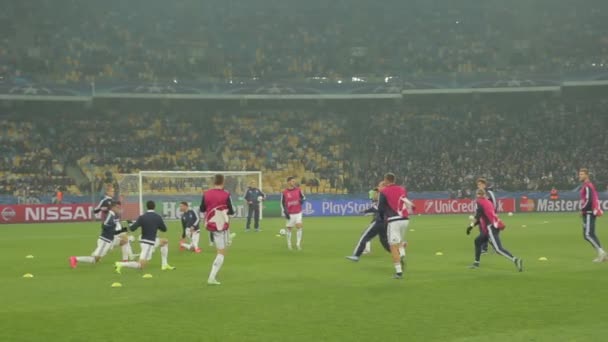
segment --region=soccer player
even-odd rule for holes
[[[150,200],[146,202],[147,212],[139,216],[137,220],[129,225],[128,229],[133,232],[141,226],[142,230],[140,240],[141,252],[138,261],[124,261],[115,263],[115,271],[120,274],[123,267],[138,269],[144,269],[151,259],[156,247],[160,247],[161,255],[161,270],[173,270],[176,268],[168,264],[168,240],[163,238],[157,238],[157,231],[167,232],[167,227],[161,216],[155,212],[155,202]]]
[[[117,246],[121,246],[122,258],[123,261],[127,261],[134,258],[134,256],[126,229],[122,229],[118,213],[116,219],[119,233],[113,237],[113,242],[111,247],[113,248]],[[105,221],[105,217],[106,218],[114,200],[115,192],[113,186],[107,186],[105,194],[93,211],[96,214],[100,214],[101,219]]]
[[[475,250],[475,262],[469,267],[476,270],[480,265],[481,250],[483,243],[489,240],[493,246],[497,253],[505,257],[515,264],[520,273],[523,271],[523,260],[514,256],[502,246],[499,234],[501,230],[505,228],[504,223],[496,216],[495,209],[490,200],[486,196],[486,192],[481,189],[476,190],[477,202],[476,200],[477,208],[475,223],[471,223],[466,230],[468,236],[475,225],[479,225],[481,229],[479,236],[474,240]]]
[[[481,189],[485,191],[488,199],[491,202],[495,209],[495,213],[498,214],[498,204],[495,195],[493,191],[490,187],[487,186],[487,180],[484,178],[478,178],[476,182],[477,186],[477,189]],[[487,240],[482,246],[482,254],[484,254],[488,252],[488,246],[489,244]]]
[[[201,253],[201,249],[199,248],[200,230],[199,224],[200,220],[199,217],[195,211],[189,208],[189,204],[185,201],[180,203],[180,211],[182,214],[181,218],[182,228],[182,236],[180,242],[180,250],[190,250],[196,253]],[[185,240],[186,236],[190,239],[190,243],[186,243]]]
[[[412,202],[407,199],[407,190],[403,187],[395,184],[396,176],[392,173],[387,173],[384,177],[384,187],[380,190],[378,208],[379,214],[383,221],[387,223],[387,235],[393,263],[395,270],[394,279],[403,279],[403,269],[405,265],[405,247],[404,240],[409,224],[409,214],[408,207],[413,207]]]
[[[303,233],[302,214],[302,205],[306,198],[300,188],[296,186],[296,181],[295,177],[291,176],[287,178],[287,188],[282,192],[280,201],[283,213],[287,220],[286,225],[286,231],[287,245],[289,250],[292,250],[292,240],[291,242],[292,230],[295,226],[297,230],[296,248],[301,251],[302,247],[302,237]]]
[[[345,257],[350,260],[357,262],[362,254],[369,249],[368,245],[373,238],[378,235],[381,243],[386,250],[390,253],[391,252],[389,243],[388,243],[386,226],[379,214],[378,209],[378,198],[379,192],[384,188],[384,182],[382,182],[372,191],[374,192],[369,194],[373,202],[371,207],[363,212],[366,213],[373,213],[374,216],[369,226],[363,232],[353,252],[353,255]]]
[[[587,240],[596,250],[599,256],[592,262],[599,262],[608,261],[608,257],[595,233],[595,226],[596,218],[603,215],[603,212],[600,207],[597,190],[590,180],[588,169],[582,167],[579,171],[579,179],[582,183],[580,194],[581,200],[581,206],[583,225],[583,235],[585,240]]]
[[[208,231],[212,232],[217,253],[208,278],[208,285],[218,285],[222,284],[217,279],[217,275],[223,264],[227,248],[230,244],[229,225],[229,216],[235,215],[229,191],[224,190],[224,177],[221,173],[214,176],[214,187],[204,192],[201,201],[200,212],[204,213],[205,225]]]
[[[265,200],[265,194],[261,190],[256,187],[256,183],[253,179],[250,183],[245,195],[245,200],[248,205],[248,214],[246,224],[246,232],[249,232],[251,223],[252,215],[254,218],[254,228],[256,232],[260,232],[259,223],[261,201]]]
[[[90,263],[97,263],[103,258],[112,247],[115,236],[121,233],[122,229],[118,224],[119,222],[119,215],[121,211],[121,202],[117,201],[106,204],[107,211],[105,213],[105,218],[101,226],[101,233],[97,242],[97,247],[93,252],[91,256],[72,256],[69,258],[70,268],[76,268],[79,262]]]
[[[106,220],[105,219],[111,207],[112,201],[113,203],[113,198],[115,193],[113,187],[109,186],[106,189],[105,195],[104,196],[100,201],[93,211],[96,214],[100,214],[102,220]]]

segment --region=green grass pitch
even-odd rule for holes
[[[484,256],[479,270],[466,269],[473,259],[473,235],[465,236],[466,216],[416,216],[410,224],[407,274],[404,280],[391,280],[393,271],[389,257],[375,240],[372,253],[356,264],[345,259],[369,221],[368,217],[332,218],[305,218],[304,251],[287,251],[283,237],[275,237],[283,222],[277,218],[264,220],[262,233],[243,233],[243,221],[234,221],[233,228],[237,235],[218,278],[223,284],[218,287],[207,286],[205,282],[215,253],[204,243],[201,255],[178,251],[179,222],[171,222],[168,236],[171,240],[169,261],[178,270],[164,272],[160,270],[160,252],[156,252],[148,271],[155,277],[142,280],[142,272],[126,268],[121,275],[114,274],[112,264],[120,258],[120,250],[111,251],[99,265],[82,264],[75,270],[69,269],[67,260],[69,255],[88,255],[95,245],[100,223],[17,225],[0,225],[0,284],[2,291],[0,326],[3,341],[396,341],[602,341],[608,338],[608,264],[594,264],[595,251],[582,238],[580,222],[576,214],[521,214],[505,218],[508,227],[502,236],[505,247],[525,260],[525,272],[518,273],[512,263],[497,255]],[[608,241],[608,220],[598,219],[599,238]],[[110,288],[112,282],[122,282],[123,288]],[[32,273],[34,278],[21,278],[24,273]]]

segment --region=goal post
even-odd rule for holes
[[[122,218],[127,219],[133,219],[145,212],[145,202],[153,199],[156,203],[156,212],[168,220],[180,218],[179,203],[183,201],[188,202],[196,211],[200,203],[202,192],[213,187],[213,179],[216,174],[223,174],[225,178],[225,189],[230,192],[237,217],[246,217],[248,208],[243,198],[249,183],[254,180],[258,188],[262,189],[262,172],[258,171],[141,171],[136,174],[125,174],[117,175],[118,195],[123,204],[123,211]],[[263,217],[263,204],[260,211],[260,217]]]

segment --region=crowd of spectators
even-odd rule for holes
[[[92,3],[73,0],[8,1],[0,15],[0,78],[36,79],[73,82],[100,80],[129,80],[150,81],[167,80],[252,78],[277,79],[310,77],[349,78],[353,76],[396,76],[481,72],[520,75],[528,73],[559,73],[589,69],[608,70],[608,22],[605,18],[608,2],[601,0],[589,0],[582,6],[575,2],[550,0],[530,1],[471,0],[454,2],[419,0],[389,0],[379,3],[362,0],[312,1],[258,0],[239,2],[221,0],[164,2],[106,0]]]
[[[470,189],[478,176],[487,177],[497,190],[547,191],[554,187],[568,191],[580,185],[577,176],[578,168],[587,167],[594,173],[593,177],[603,191],[608,184],[608,158],[604,152],[608,146],[608,137],[604,132],[608,124],[608,101],[576,102],[564,102],[557,100],[542,101],[481,102],[474,105],[468,104],[409,106],[402,111],[380,113],[371,121],[370,129],[380,133],[375,135],[364,135],[360,145],[367,157],[365,163],[354,176],[370,184],[379,179],[387,169],[405,177],[404,181],[410,190],[454,190]]]
[[[0,190],[2,194],[51,194],[59,187],[73,189],[77,182],[83,191],[90,191],[92,181],[100,191],[109,174],[132,173],[140,170],[195,171],[215,170],[263,172],[265,191],[277,193],[288,175],[297,175],[308,192],[337,193],[362,191],[377,182],[385,171],[394,171],[411,191],[469,190],[477,177],[486,176],[497,190],[518,191],[547,191],[554,187],[565,191],[578,186],[577,171],[579,167],[588,167],[601,190],[608,186],[608,156],[602,152],[608,148],[608,137],[604,131],[608,124],[608,99],[578,101],[553,98],[511,100],[479,100],[463,103],[416,103],[379,105],[370,108],[287,110],[213,110],[197,113],[133,112],[126,114],[119,110],[112,112],[39,116],[17,115],[0,120],[2,162],[0,166]],[[193,180],[150,179],[147,183],[151,190],[197,188],[206,186]],[[65,170],[69,165],[81,171],[81,179],[73,172],[68,176]]]
[[[74,180],[68,177],[64,171],[64,163],[57,158],[47,146],[42,136],[37,133],[35,124],[29,121],[0,119],[0,195],[17,195],[22,201],[42,195],[52,195],[58,190],[65,190],[74,184]]]
[[[269,111],[234,113],[215,111],[200,113],[130,112],[93,110],[81,114],[15,115],[3,120],[12,133],[2,135],[3,158],[9,163],[3,163],[2,181],[13,179],[10,187],[5,187],[3,193],[10,194],[31,180],[30,175],[64,175],[64,166],[70,165],[81,171],[71,174],[70,184],[79,183],[81,192],[103,191],[104,184],[113,179],[111,175],[136,173],[140,170],[191,171],[223,170],[230,171],[264,171],[264,184],[277,192],[288,175],[297,174],[305,179],[304,186],[310,185],[320,192],[336,192],[345,188],[347,175],[344,170],[349,163],[345,157],[349,146],[344,129],[347,118],[334,113],[324,113],[322,122],[319,113],[308,111]],[[178,179],[150,179],[146,185],[153,191],[189,188],[194,180]],[[48,187],[64,185],[48,178]],[[15,127],[26,127],[17,132]]]

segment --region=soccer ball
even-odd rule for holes
[[[286,235],[286,229],[280,229],[279,234],[282,235]]]
[[[513,216],[513,213],[512,212],[508,212],[508,216]]]
[[[257,199],[258,202],[260,202],[264,200],[264,197],[262,196],[258,196]]]

